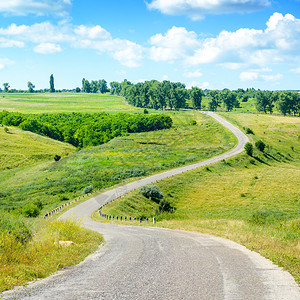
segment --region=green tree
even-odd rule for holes
[[[29,81],[27,84],[28,88],[28,92],[31,93],[35,92],[34,91],[35,86]]]
[[[54,83],[54,77],[52,73],[50,76],[50,82],[49,80],[50,86],[50,93],[54,93],[55,92]]]
[[[92,80],[90,84],[90,92],[93,93],[97,93],[99,88],[98,81],[94,81]]]
[[[9,88],[10,88],[9,83],[3,83],[4,91],[4,92],[8,92]]]
[[[270,91],[258,91],[256,94],[256,107],[258,111],[262,111],[266,114],[268,110],[271,114],[273,111],[273,106],[274,108],[273,102],[274,98],[272,96],[272,92]]]
[[[227,111],[232,111],[230,110],[234,109],[232,108],[237,106],[237,101],[236,94],[232,92],[228,89],[224,89],[220,94],[221,99]]]
[[[102,92],[102,94],[107,92],[109,91],[107,86],[107,82],[103,79],[98,81],[98,87],[101,94]]]
[[[253,154],[253,145],[249,142],[247,142],[244,147],[245,151],[246,151],[247,155],[252,156]]]
[[[203,91],[197,87],[192,87],[189,91],[190,100],[191,100],[193,108],[196,109],[201,109],[201,105],[203,93]]]
[[[91,86],[89,81],[88,80],[84,80],[83,83],[82,91],[86,93],[91,93]]]
[[[217,91],[209,91],[208,96],[208,107],[210,111],[216,111],[219,106],[220,106],[219,97],[219,92]]]

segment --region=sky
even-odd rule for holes
[[[300,0],[109,0],[0,0],[0,86],[7,81],[13,89],[27,89],[27,81],[32,82],[37,89],[49,88],[49,77],[53,73],[56,89],[72,89],[81,86],[82,78],[93,80],[105,79],[107,82],[128,80],[134,83],[155,79],[160,81],[167,80],[185,83],[187,87],[197,86],[203,89],[222,89],[253,88],[267,90],[300,90]]]

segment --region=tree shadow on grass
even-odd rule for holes
[[[260,158],[256,156],[253,156],[253,158],[259,162],[267,165],[270,166],[270,164],[269,164]]]

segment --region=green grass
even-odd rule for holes
[[[12,127],[0,127],[0,171],[12,169],[30,165],[30,166],[44,162],[53,160],[53,158],[56,154],[62,157],[72,154],[75,150],[73,146],[68,144],[59,142],[51,139],[34,134],[30,132],[26,132]],[[5,132],[4,128],[8,128],[8,132]]]
[[[77,264],[90,254],[94,252],[104,240],[101,235],[93,231],[85,229],[75,222],[71,221],[64,222],[55,220],[50,222],[44,222],[39,225],[32,240],[26,244],[22,244],[17,241],[13,235],[6,232],[1,231],[0,236],[0,292],[7,290],[12,288],[40,278],[44,278],[65,267]],[[74,245],[67,247],[58,246],[58,241],[73,241]]]
[[[164,112],[173,118],[175,124],[171,129],[159,131],[133,134],[115,139],[106,144],[82,150],[65,157],[58,162],[46,161],[40,164],[7,170],[0,173],[0,183],[1,197],[0,207],[6,209],[20,209],[25,204],[39,200],[43,203],[45,212],[63,203],[68,199],[72,199],[82,194],[84,188],[91,185],[98,189],[107,188],[129,178],[149,175],[160,171],[203,160],[223,152],[233,147],[236,142],[232,134],[223,129],[218,123],[207,116],[197,113],[187,111],[185,112]],[[197,120],[197,125],[191,126],[191,120]]]
[[[178,229],[198,231],[217,235],[234,240],[263,255],[289,271],[300,283],[300,192],[299,188],[300,176],[300,118],[247,114],[223,113],[224,116],[235,123],[252,129],[256,135],[249,136],[253,142],[260,139],[266,143],[267,147],[264,154],[255,149],[253,159],[245,154],[218,163],[207,168],[202,168],[160,181],[157,185],[164,194],[164,199],[168,200],[176,208],[175,212],[157,216],[158,222],[157,226]],[[104,208],[103,213],[126,216],[154,215],[158,204],[149,201],[140,195],[138,191],[133,191],[128,195]]]
[[[103,111],[112,113],[123,112],[142,111],[142,110],[128,105],[122,97],[98,94],[74,93],[36,93],[32,94],[4,93],[0,93],[0,110],[15,111],[25,113],[62,113],[77,112],[88,113],[103,112]]]

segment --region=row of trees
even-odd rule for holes
[[[97,92],[104,93],[109,92],[109,90],[107,84],[107,83],[104,79],[100,80],[97,81],[93,80],[90,82],[84,78],[82,80],[82,92],[89,93],[99,93]],[[80,92],[80,89],[76,88],[76,92]]]
[[[0,124],[8,126],[15,126],[21,129],[50,137],[50,138],[69,143],[77,147],[95,146],[107,142],[115,137],[130,133],[152,131],[156,130],[167,129],[172,126],[172,119],[168,116],[156,114],[155,115],[141,114],[134,114],[120,113],[115,115],[104,113],[89,114],[75,113],[66,114],[64,113],[31,115],[12,112],[2,111],[0,114]]]
[[[275,106],[279,112],[280,112],[284,115],[291,114],[300,116],[300,93],[296,92],[288,91],[283,91],[281,92],[277,91],[273,92],[269,91],[258,91],[256,94],[256,109],[261,112],[268,113],[272,114]]]
[[[174,83],[166,80],[162,82],[154,80],[141,83],[133,84],[129,81],[125,80],[120,83],[114,81],[110,83],[111,89],[111,94],[119,95],[125,97],[128,103],[137,107],[159,109],[178,109],[187,107],[187,100],[190,98],[193,108],[200,109],[201,107],[202,96],[204,95],[202,90],[197,87],[187,90],[184,84],[179,82]]]

